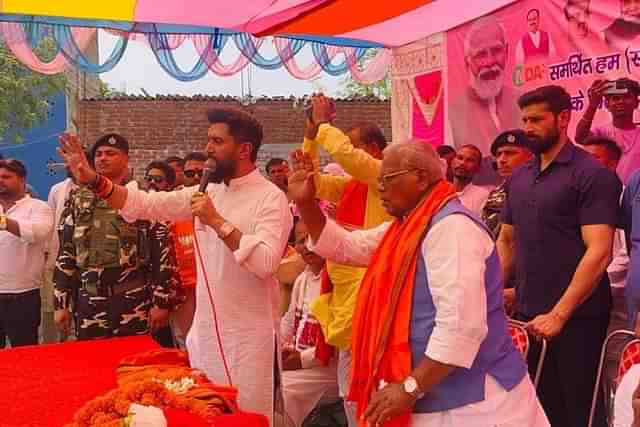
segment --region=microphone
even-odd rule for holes
[[[211,176],[215,173],[217,166],[216,160],[213,158],[209,158],[206,162],[203,169],[203,173],[201,179],[199,187],[199,192],[205,193],[207,187],[210,181]]]

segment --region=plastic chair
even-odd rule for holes
[[[588,427],[592,427],[599,387],[602,383],[603,391],[605,397],[609,396],[609,400],[606,403],[607,413],[607,421],[609,425],[612,425],[613,418],[609,416],[614,398],[616,389],[622,378],[633,365],[640,363],[640,339],[633,331],[625,330],[618,330],[610,333],[605,340],[601,352],[590,412]],[[606,356],[612,339],[618,337],[625,337],[630,339],[623,348],[618,361],[617,374],[610,390],[607,390],[606,384],[602,380],[604,373]]]
[[[525,360],[527,359],[531,341],[530,336],[526,328],[526,323],[512,319],[509,319],[509,332],[516,348],[519,350]],[[533,381],[535,389],[537,388],[541,375],[547,350],[547,339],[541,339],[541,350]]]

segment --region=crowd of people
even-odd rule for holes
[[[116,132],[102,136],[85,151],[76,135],[63,134],[60,151],[70,176],[52,188],[47,204],[26,193],[27,170],[19,160],[0,159],[0,344],[37,345],[41,313],[40,281],[52,281],[55,323],[63,341],[150,334],[163,346],[187,349],[192,366],[205,372],[214,382],[236,384],[242,409],[265,414],[273,426],[299,426],[321,408],[342,408],[347,425],[524,426],[584,427],[588,425],[600,354],[608,331],[635,328],[640,302],[638,208],[640,185],[640,129],[633,123],[640,87],[636,82],[622,78],[619,93],[608,94],[600,81],[590,89],[590,105],[578,124],[574,142],[567,133],[572,119],[570,95],[560,86],[544,86],[522,95],[517,101],[523,126],[505,131],[488,144],[499,180],[493,186],[475,183],[483,165],[482,143],[468,139],[458,149],[414,140],[389,143],[376,123],[361,122],[344,132],[334,125],[335,111],[329,98],[314,95],[305,123],[304,140],[288,159],[271,158],[263,176],[255,165],[263,137],[262,125],[247,113],[225,109],[210,109],[206,150],[148,163],[140,186],[129,173],[129,142]],[[636,407],[640,369],[632,369],[621,383],[615,405],[615,425],[640,425],[640,407]],[[524,323],[533,341],[525,362],[508,334],[509,317]],[[591,128],[595,108],[603,99],[613,118],[610,125]],[[537,389],[530,379],[539,362],[541,338],[549,343]],[[608,411],[600,392],[592,425],[605,426]],[[321,169],[319,149],[328,154],[334,162]],[[615,373],[607,373],[609,383],[616,382]],[[613,365],[619,349],[609,355]]]

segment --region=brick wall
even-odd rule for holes
[[[103,99],[89,99],[80,101],[77,117],[82,141],[94,142],[103,133],[117,132],[126,137],[131,144],[130,161],[138,178],[150,161],[176,155],[182,156],[191,151],[205,149],[207,127],[206,110],[212,107],[231,107],[244,109],[254,115],[264,126],[264,144],[260,151],[258,163],[262,167],[270,157],[284,157],[302,141],[304,121],[302,112],[293,108],[293,99],[281,98],[260,99],[251,107],[244,107],[232,97],[171,97],[161,96],[156,98],[134,97]],[[381,127],[387,138],[391,141],[391,116],[389,102],[370,99],[337,101],[337,126],[344,129],[362,120],[375,122]]]

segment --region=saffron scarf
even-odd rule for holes
[[[364,226],[368,194],[368,185],[356,180],[351,180],[346,186],[341,199],[336,209],[336,222],[339,224],[349,228],[356,228],[360,229]],[[318,336],[316,347],[315,357],[322,365],[327,366],[334,353],[334,347],[327,343],[324,334],[321,332]],[[326,268],[322,271],[321,282],[321,290],[320,295],[325,295],[333,292],[333,285]]]
[[[353,324],[352,354],[353,358],[349,399],[357,403],[358,419],[362,416],[367,407],[372,394],[377,390],[380,379],[390,383],[403,381],[412,371],[411,351],[409,341],[409,332],[414,282],[419,250],[432,218],[447,202],[456,197],[456,192],[451,184],[443,180],[436,184],[409,216],[402,220],[395,220],[384,236],[374,254],[361,284]],[[386,421],[386,427],[403,427],[408,425],[410,412]],[[362,427],[367,424],[363,421],[358,421]]]

